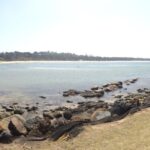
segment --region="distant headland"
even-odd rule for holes
[[[20,52],[14,51],[16,52],[6,52],[0,53],[0,61],[150,61],[150,58],[141,58],[123,57],[102,57],[98,56],[84,55],[79,55],[71,53],[61,53],[46,51],[48,52],[32,52],[34,53],[28,52]]]

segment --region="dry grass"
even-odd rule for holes
[[[75,138],[71,140],[67,141],[65,141],[62,139],[56,142],[45,141],[43,142],[37,142],[19,143],[17,142],[12,144],[6,145],[0,144],[0,150],[12,150],[16,149],[21,150],[31,150],[29,149],[36,150],[150,150],[150,109],[146,109],[145,111],[139,112],[120,121],[111,123],[84,127],[85,130],[82,132]]]

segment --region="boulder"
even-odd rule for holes
[[[72,114],[71,111],[65,111],[64,113],[63,111],[63,116],[66,120],[70,120],[72,118]]]
[[[44,119],[45,118],[52,119],[54,118],[53,113],[50,111],[44,111],[43,114]]]
[[[45,119],[38,116],[35,117],[30,119],[29,119],[25,122],[25,126],[29,132],[30,136],[32,135],[36,136],[34,135],[39,136],[40,136],[48,132],[51,128],[51,123],[50,121]]]
[[[101,110],[96,110],[91,116],[91,121],[94,122],[99,121],[106,122],[110,121],[111,117],[111,113],[107,110],[103,110],[99,109]]]
[[[14,114],[18,114],[22,115],[25,111],[23,109],[19,108],[14,110]]]
[[[29,131],[33,129],[37,129],[40,123],[40,122],[44,121],[43,118],[42,118],[38,116],[36,116],[36,117],[28,119],[27,121],[26,119],[25,126],[27,129],[28,131],[29,129]]]
[[[115,102],[114,103],[112,106],[111,110],[110,110],[112,114],[116,114],[120,116],[128,112],[129,112],[130,109],[137,107],[140,105],[139,99],[134,98],[128,99],[130,98],[124,98],[126,99],[122,99]]]
[[[11,116],[10,122],[8,126],[9,129],[12,135],[17,136],[22,135],[26,135],[27,134],[27,130],[24,125],[25,121],[22,120],[24,120],[20,115],[19,117],[13,116],[12,118]]]

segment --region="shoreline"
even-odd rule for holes
[[[122,82],[120,81],[113,83],[106,84],[101,87],[92,87],[91,90],[80,91],[72,90],[64,91],[63,95],[64,97],[75,96],[79,95],[85,98],[85,101],[80,101],[75,105],[72,101],[67,101],[68,105],[64,106],[59,106],[52,109],[50,104],[50,107],[46,109],[40,110],[40,106],[38,102],[36,105],[23,105],[19,103],[14,102],[13,104],[5,105],[1,102],[0,115],[0,142],[10,142],[10,143],[14,141],[14,137],[24,136],[25,140],[36,141],[42,141],[48,138],[52,141],[56,141],[60,138],[65,134],[69,134],[74,137],[75,135],[70,131],[74,130],[77,131],[84,126],[91,125],[100,124],[120,120],[130,114],[133,114],[137,112],[146,108],[150,107],[150,102],[148,99],[150,96],[150,90],[146,88],[142,89],[138,89],[137,92],[132,93],[128,93],[125,95],[121,93],[117,95],[111,96],[111,98],[115,98],[115,100],[111,102],[101,100],[101,96],[102,98],[105,92],[107,94],[123,88],[125,83],[128,87],[129,86],[139,81],[136,77],[135,79],[127,80]],[[92,100],[94,97],[98,98],[96,102]],[[46,98],[43,96],[41,96],[41,100]],[[81,133],[79,132],[77,135]]]
[[[74,61],[73,59],[73,61],[65,60],[30,60],[22,61],[18,60],[20,61],[0,61],[0,64],[12,64],[17,63],[15,64],[24,63],[40,63],[38,62],[43,63],[55,63],[59,62],[57,63],[61,62],[59,63],[63,62],[67,62],[65,63],[70,62],[78,62],[85,63],[83,62],[87,63],[85,62],[92,62],[90,63],[97,62],[102,62],[100,63],[107,62],[111,62],[109,63],[118,62],[150,62],[150,60],[118,60],[110,61],[106,60],[105,62],[105,60],[99,61],[86,61],[78,60]]]

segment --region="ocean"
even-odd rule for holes
[[[150,87],[149,83],[150,79],[150,62],[146,61],[99,61],[101,62],[93,61],[48,61],[50,62],[42,61],[38,61],[36,62],[14,62],[0,63],[0,101],[10,102],[11,101],[16,101],[29,103],[30,102],[43,101],[58,104],[66,100],[61,95],[64,90],[73,89],[82,90],[89,89],[93,86],[97,85],[100,86],[107,83],[118,81],[123,81],[129,79],[135,78],[139,78],[139,82],[137,83],[136,88],[141,87]],[[39,96],[45,96],[48,97],[44,100],[40,99]],[[78,98],[72,100],[77,101],[80,99]],[[131,87],[133,91],[134,87]]]

